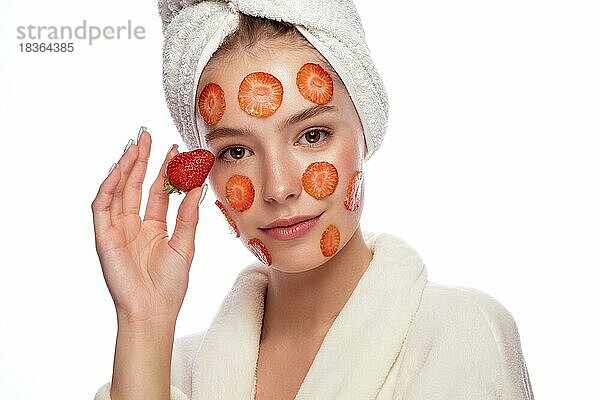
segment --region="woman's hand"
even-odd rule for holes
[[[186,292],[189,278],[189,271],[194,254],[194,241],[198,217],[198,206],[205,188],[196,188],[186,194],[179,208],[173,235],[169,240],[166,221],[169,196],[163,190],[166,165],[178,152],[175,145],[170,149],[150,190],[144,218],[140,219],[141,190],[150,156],[151,138],[148,132],[142,131],[137,144],[132,144],[123,154],[116,167],[103,181],[92,204],[96,248],[105,280],[116,307],[119,322],[133,325],[146,322],[167,320],[175,322]]]

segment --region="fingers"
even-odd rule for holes
[[[150,135],[142,126],[137,143],[138,153],[128,178],[127,178],[123,192],[122,209],[123,207],[123,215],[127,215],[132,214],[139,215],[142,196],[142,189],[143,183],[147,169],[149,159],[152,140]]]
[[[138,146],[134,145],[132,138],[128,143],[126,148],[118,163],[121,177],[114,192],[110,207],[110,214],[113,222],[122,217],[123,215],[123,196],[124,188],[134,164],[138,156]]]
[[[168,205],[169,201],[169,195],[163,191],[165,175],[165,170],[168,163],[178,152],[177,145],[173,145],[167,154],[164,161],[159,170],[158,176],[153,183],[150,189],[144,219],[144,221],[149,220],[153,220],[166,223]]]
[[[114,193],[119,182],[121,173],[118,165],[114,163],[109,173],[100,186],[97,194],[92,203],[92,207],[94,226],[95,232],[97,236],[109,229],[111,225],[111,218],[110,207]]]
[[[170,247],[185,258],[189,266],[191,264],[194,253],[194,245],[196,229],[198,222],[198,211],[199,205],[204,198],[207,189],[207,185],[203,185],[202,187],[196,188],[187,193],[179,208],[177,216],[175,228],[171,239],[169,242]]]

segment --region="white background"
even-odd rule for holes
[[[396,234],[413,246],[425,260],[430,279],[439,283],[475,287],[492,295],[510,310],[518,325],[534,391],[538,399],[589,398],[597,393],[599,338],[597,279],[600,266],[600,184],[600,140],[600,15],[597,1],[489,1],[473,0],[402,2],[357,0],[373,56],[388,89],[391,108],[389,130],[382,148],[367,165],[363,229]],[[140,125],[147,125],[154,141],[148,181],[156,176],[160,161],[171,143],[182,144],[164,101],[161,78],[162,36],[156,1],[119,1],[85,2],[70,0],[0,2],[0,122],[2,187],[1,208],[2,225],[0,287],[0,399],[91,399],[97,388],[110,379],[116,326],[114,309],[95,252],[90,205],[98,186],[130,137],[135,138]],[[230,234],[210,191],[201,209],[197,248],[188,293],[177,323],[177,337],[206,328],[240,269],[254,259]],[[93,26],[124,25],[128,19],[146,29],[146,40],[100,40],[92,46],[76,40],[74,53],[20,53],[15,28],[20,25],[81,25],[84,18]],[[173,196],[173,206],[182,200]]]

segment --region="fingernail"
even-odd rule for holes
[[[134,140],[133,139],[129,139],[129,141],[128,141],[126,146],[123,152],[124,153],[134,144]]]
[[[179,147],[178,146],[177,144],[172,144],[167,153],[167,155],[175,148]]]
[[[115,163],[114,162],[111,166],[107,175],[110,175],[113,170],[117,167],[117,164]]]
[[[147,131],[147,128],[145,126],[141,126],[139,130],[138,136],[137,137],[136,142],[139,142],[140,137],[143,132]]]
[[[205,184],[203,184],[202,193],[198,204],[200,205],[203,202],[207,192],[207,187],[209,187]]]

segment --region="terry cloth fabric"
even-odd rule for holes
[[[473,289],[443,286],[428,281],[425,266],[420,256],[405,242],[393,235],[365,232],[364,236],[373,253],[372,261],[327,333],[294,400],[457,400],[534,400],[516,325],[510,313],[499,303],[487,294]],[[256,391],[255,378],[267,282],[267,267],[256,262],[241,272],[208,329],[199,333],[176,339],[173,353],[171,400],[252,400]],[[109,400],[109,382],[96,393],[95,400]]]
[[[352,99],[362,123],[367,146],[366,160],[380,147],[387,127],[388,115],[388,99],[383,83],[371,59],[359,15],[351,0],[234,0],[229,1],[169,0],[159,0],[159,9],[163,24],[164,41],[163,52],[163,84],[167,103],[174,121],[188,149],[192,150],[202,146],[198,132],[196,106],[196,89],[203,69],[227,36],[237,29],[238,13],[291,23],[328,61],[343,81]]]

